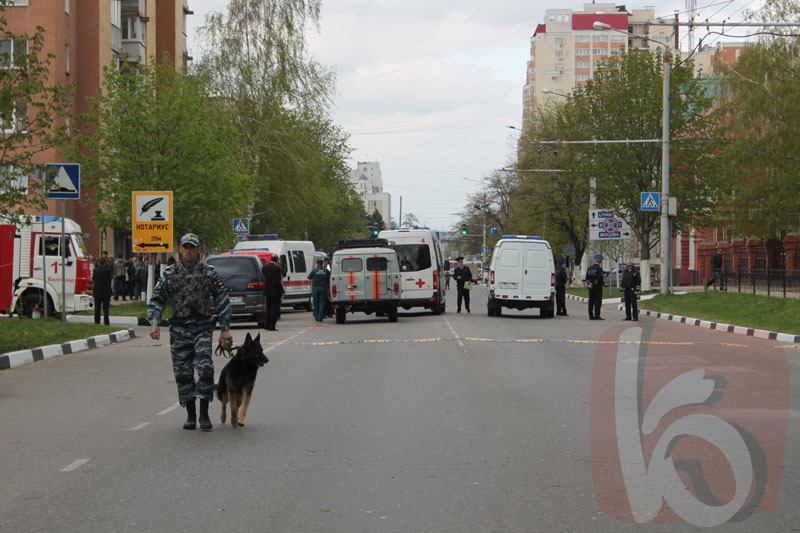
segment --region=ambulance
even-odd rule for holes
[[[516,235],[504,235],[497,242],[493,252],[489,274],[487,310],[490,317],[500,317],[504,308],[522,310],[538,307],[542,318],[553,318],[555,314],[555,266],[550,244],[539,236]]]
[[[331,260],[331,271],[329,299],[335,313],[336,323],[341,324],[345,323],[347,314],[355,312],[374,313],[378,316],[387,316],[390,322],[396,322],[398,318],[398,306],[401,295],[401,280],[398,256],[385,239],[352,239],[339,242],[339,249],[333,253]]]
[[[0,311],[17,312],[24,316],[30,317],[44,312],[45,297],[48,311],[56,313],[85,311],[93,308],[91,265],[88,252],[84,243],[80,226],[70,219],[64,219],[62,236],[62,219],[50,216],[42,218],[38,216],[22,217],[0,216]]]
[[[384,230],[378,234],[378,238],[385,239],[397,253],[400,264],[400,272],[402,280],[400,306],[407,310],[417,306],[429,309],[436,315],[443,313],[446,307],[445,273],[449,268],[449,262],[444,259],[436,232],[428,228],[416,226],[412,228],[407,227]]]
[[[314,266],[315,248],[312,241],[292,241],[280,239],[277,234],[250,234],[241,236],[239,241],[235,244],[231,253],[257,254],[268,262],[268,252],[278,255],[281,269],[283,273],[283,283],[285,292],[282,305],[310,311],[312,307],[311,296],[311,281],[306,277]]]

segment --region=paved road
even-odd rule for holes
[[[499,318],[487,318],[482,290],[476,289],[471,314],[402,313],[397,324],[356,313],[343,325],[315,323],[310,313],[286,312],[274,333],[261,332],[271,362],[261,371],[245,429],[216,424],[213,433],[180,430],[185,414],[177,408],[167,342],[150,341],[142,327],[134,340],[0,372],[0,480],[0,531],[238,531],[435,532],[630,531],[659,525],[657,531],[692,531],[722,522],[724,531],[795,531],[799,522],[798,394],[789,387],[799,378],[796,349],[777,343],[643,317],[637,325],[621,321],[623,314],[609,307],[606,321],[588,321],[573,301],[570,318],[540,319],[537,312],[508,312]],[[241,325],[233,334],[241,342],[251,325]]]

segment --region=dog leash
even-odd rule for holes
[[[232,338],[219,339],[217,347],[215,351],[215,355],[219,356],[223,356],[229,358],[233,356],[234,349],[238,349],[238,347],[234,347]]]

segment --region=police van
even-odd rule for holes
[[[382,230],[377,238],[386,239],[397,254],[400,265],[400,271],[402,280],[400,306],[407,310],[413,307],[422,307],[430,310],[435,314],[444,313],[446,306],[445,273],[449,268],[449,261],[444,260],[438,238],[433,230],[419,227]]]
[[[278,255],[281,269],[283,274],[283,283],[285,292],[282,305],[310,311],[312,307],[311,298],[311,281],[306,277],[314,265],[315,249],[313,242],[309,241],[292,241],[279,239],[278,234],[249,234],[241,236],[241,240],[236,243],[231,253],[256,254],[266,260],[266,252]]]
[[[348,312],[363,312],[369,315],[374,312],[377,316],[386,315],[391,323],[398,321],[398,306],[401,294],[401,282],[398,256],[385,239],[353,239],[339,242],[339,250],[333,253],[331,260],[331,272],[329,298],[335,313],[336,323],[344,324]]]
[[[487,307],[489,316],[500,317],[504,308],[520,310],[538,308],[542,318],[552,318],[555,314],[555,268],[553,255],[549,243],[538,236],[516,235],[504,235],[496,244],[493,252],[489,274]]]

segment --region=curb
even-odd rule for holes
[[[775,340],[786,343],[800,343],[800,335],[796,335],[727,324],[670,314],[646,310],[640,310],[639,314],[653,317],[658,319],[662,319],[729,333],[733,333],[743,335],[769,340]]]
[[[780,342],[797,344],[800,343],[800,335],[776,332],[771,331],[740,326],[676,315],[648,310],[639,308],[639,314],[656,318],[724,332],[738,334],[768,340],[776,340]],[[619,298],[603,299],[603,305],[609,304],[613,304],[617,306],[617,310],[624,310],[624,304],[619,303]],[[566,298],[578,301],[588,303],[588,298],[576,296],[568,294]]]
[[[135,337],[135,329],[129,328],[126,330],[114,332],[107,335],[100,335],[81,340],[76,340],[61,344],[49,345],[29,350],[21,350],[0,355],[0,370],[14,368],[38,361],[91,349],[101,346],[123,342]]]

